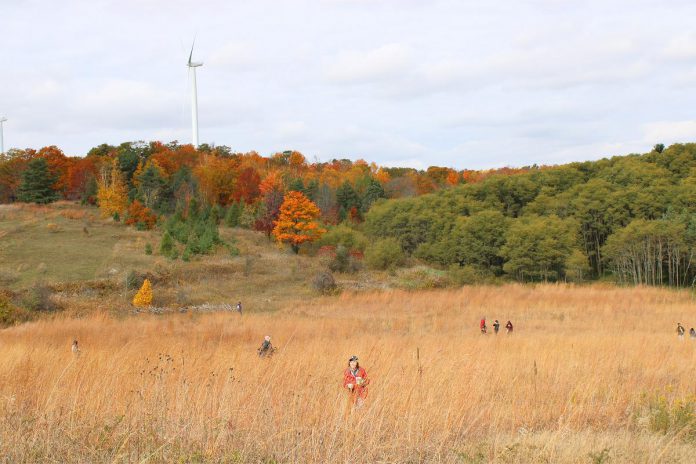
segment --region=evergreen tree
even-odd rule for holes
[[[343,208],[347,213],[353,208],[360,208],[360,200],[357,194],[349,181],[345,181],[337,190],[336,195],[337,201],[339,208]]]
[[[374,202],[381,198],[386,198],[386,195],[381,183],[376,180],[371,179],[364,196],[362,200],[362,210],[365,214],[370,208]]]
[[[20,202],[31,202],[41,204],[45,204],[58,200],[58,194],[52,188],[56,179],[49,173],[47,161],[43,158],[36,158],[29,162],[28,167],[22,174],[22,182],[19,188],[17,197]]]

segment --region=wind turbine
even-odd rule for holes
[[[187,65],[192,77],[191,96],[192,118],[192,142],[195,148],[198,148],[199,144],[198,129],[198,115],[197,98],[196,75],[196,67],[202,66],[203,62],[192,62],[192,55],[195,43],[195,39],[192,45],[190,54]]]
[[[3,123],[7,121],[7,118],[3,117],[0,117],[0,155],[4,154],[4,147],[3,128]]]

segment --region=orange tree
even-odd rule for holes
[[[302,243],[315,241],[322,236],[327,230],[321,228],[318,219],[321,213],[318,207],[301,192],[291,191],[286,194],[283,202],[280,208],[280,213],[273,230],[273,234],[278,242],[290,244],[294,252],[298,253],[299,247]]]

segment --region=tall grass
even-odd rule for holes
[[[696,326],[694,303],[689,293],[643,288],[540,286],[512,286],[474,287],[451,291],[350,294],[298,303],[275,314],[186,314],[163,317],[143,315],[118,320],[99,313],[83,319],[44,320],[0,331],[0,455],[10,462],[596,462],[693,462],[696,446],[680,430],[654,431],[643,416],[645,395],[662,394],[666,403],[687,401],[696,394],[696,341],[676,341],[675,322]],[[347,359],[356,353],[372,381],[366,407],[353,411],[340,385]],[[483,316],[516,324],[513,336],[478,334],[478,320]],[[267,333],[280,351],[271,359],[259,359],[255,350]],[[78,339],[83,351],[78,358],[69,351],[72,338]]]

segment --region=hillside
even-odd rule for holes
[[[158,252],[162,230],[136,230],[110,218],[101,219],[97,207],[80,205],[70,202],[60,202],[49,205],[34,205],[22,204],[0,205],[0,288],[4,289],[5,298],[18,307],[32,310],[31,315],[47,314],[57,309],[80,314],[102,309],[123,312],[133,311],[131,300],[143,278],[148,277],[154,284],[154,306],[172,309],[205,305],[232,305],[241,299],[247,312],[275,311],[319,295],[313,284],[314,277],[327,268],[327,257],[297,255],[269,240],[264,234],[239,228],[220,227],[220,236],[227,242],[234,243],[240,256],[231,256],[225,247],[217,246],[212,254],[195,256],[190,262],[168,259]],[[364,267],[355,274],[334,274],[340,289],[357,291],[394,287],[416,288],[421,281],[418,268],[389,273],[369,270]],[[152,255],[147,255],[145,249],[149,243],[153,250]]]

